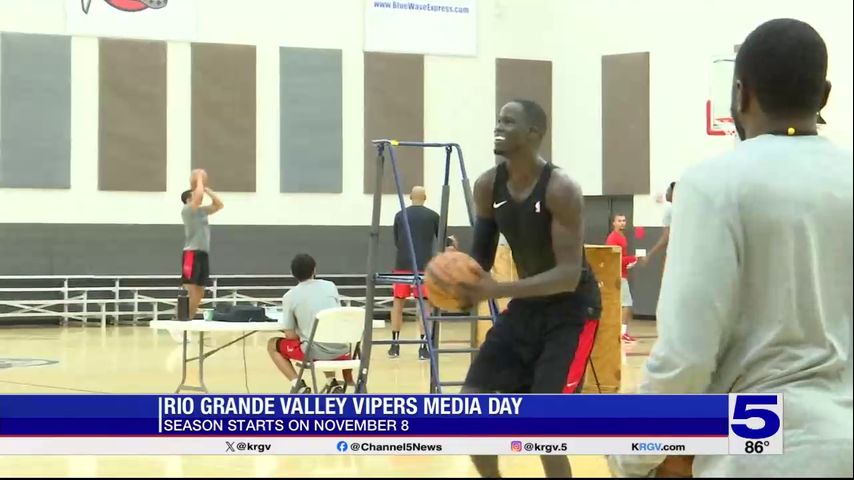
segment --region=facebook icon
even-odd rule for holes
[[[339,452],[346,452],[348,449],[348,445],[345,441],[341,441],[337,443],[337,447],[336,447]]]

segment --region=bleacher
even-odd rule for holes
[[[58,325],[99,323],[101,326],[146,323],[154,319],[174,319],[176,312],[176,306],[180,285],[177,276],[12,276],[0,277],[0,326],[31,324]],[[291,275],[222,275],[211,277],[212,284],[207,290],[201,308],[212,308],[217,304],[249,304],[259,306],[280,305],[283,294],[297,283]],[[363,306],[365,299],[365,275],[327,275],[318,277],[335,282],[345,305]],[[391,307],[391,286],[377,286],[375,319],[388,319]]]

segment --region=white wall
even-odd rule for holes
[[[560,54],[555,65],[555,110],[562,115],[572,114],[577,121],[556,123],[554,135],[561,140],[555,143],[556,158],[566,159],[588,194],[601,194],[601,54],[650,51],[650,161],[651,195],[635,195],[634,224],[660,226],[664,206],[655,202],[656,194],[663,193],[669,183],[679,177],[688,166],[733,147],[734,141],[728,137],[708,137],[705,133],[705,102],[708,96],[710,59],[714,56],[731,53],[734,45],[742,42],[749,32],[763,22],[774,18],[791,17],[808,22],[822,35],[828,47],[830,61],[828,76],[834,86],[829,106],[822,112],[840,144],[851,148],[852,112],[852,2],[837,0],[822,2],[820,6],[794,0],[754,0],[746,3],[727,0],[711,3],[696,1],[663,0],[640,2],[621,0],[603,0],[596,2],[561,2],[558,17],[566,25],[557,40]]]
[[[658,193],[690,165],[732,146],[730,140],[705,136],[704,103],[708,94],[707,72],[710,56],[728,52],[754,27],[768,19],[789,15],[810,22],[826,38],[831,60],[829,76],[835,88],[824,116],[849,147],[852,115],[852,3],[840,0],[824,2],[821,9],[796,0],[719,1],[711,11],[707,2],[601,0],[595,3],[563,0],[479,0],[478,58],[428,56],[425,60],[425,141],[458,141],[463,147],[471,180],[493,164],[492,142],[495,96],[495,57],[553,60],[553,149],[555,160],[580,181],[586,194],[601,194],[601,54],[649,51],[651,55],[651,189]],[[371,213],[371,197],[362,193],[363,118],[362,1],[354,0],[295,1],[241,0],[239,9],[232,0],[201,0],[196,41],[255,44],[258,49],[258,124],[257,193],[224,193],[227,206],[214,222],[221,224],[368,224]],[[0,189],[0,222],[73,223],[180,223],[177,198],[186,185],[190,162],[190,45],[170,41],[168,67],[168,191],[164,193],[104,192],[97,191],[98,60],[96,39],[76,37],[72,44],[72,189],[64,191]],[[344,194],[282,194],[278,192],[278,46],[331,48],[343,50]],[[1,0],[0,31],[65,34],[63,0]],[[430,205],[438,210],[443,152],[433,151],[426,155],[425,179]],[[652,195],[635,197],[635,224],[659,225],[662,211]],[[468,223],[457,174],[452,177],[451,224]],[[397,207],[397,197],[387,196],[383,209],[383,223],[390,224]]]

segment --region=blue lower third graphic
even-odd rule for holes
[[[348,446],[347,442],[343,441],[341,441],[337,443],[337,447],[336,447],[339,452],[345,452],[348,450]]]

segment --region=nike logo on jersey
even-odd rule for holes
[[[541,210],[540,205],[540,201],[537,201],[535,205],[535,211],[536,213],[540,213]]]
[[[507,201],[503,201],[498,203],[493,203],[493,208],[496,209],[500,207],[506,203],[507,203]]]

